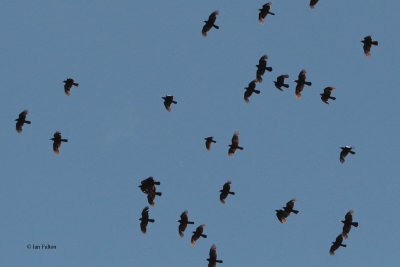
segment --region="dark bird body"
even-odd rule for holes
[[[264,75],[265,71],[266,70],[270,72],[272,71],[272,67],[267,67],[267,59],[268,59],[267,55],[263,55],[259,60],[259,64],[255,66],[258,68],[256,74],[256,78],[257,82],[262,82],[262,76]]]
[[[26,117],[28,113],[27,109],[26,111],[25,109],[24,111],[20,113],[18,119],[15,119],[16,123],[16,130],[18,133],[22,132],[22,126],[25,124],[23,123],[30,124],[31,124],[31,121],[27,121],[26,118]]]
[[[210,249],[209,256],[209,258],[205,259],[209,262],[208,267],[216,267],[216,263],[224,263],[222,262],[224,261],[216,259],[218,258],[216,250],[216,246],[213,244]]]
[[[212,139],[214,138],[212,137],[203,138],[207,141],[205,143],[207,151],[208,150],[210,150],[211,146],[212,143],[216,143],[216,141]]]
[[[57,131],[54,133],[54,137],[49,140],[52,140],[53,142],[53,150],[55,154],[59,154],[59,149],[60,147],[62,142],[68,142],[68,139],[62,139],[61,134],[59,131]]]
[[[282,208],[287,212],[289,212],[289,214],[292,212],[296,214],[300,213],[299,212],[298,210],[294,210],[294,204],[296,201],[295,197],[294,199],[293,199],[286,203],[286,206]]]
[[[340,246],[345,247],[348,245],[342,244],[343,240],[343,237],[341,233],[336,239],[335,242],[332,242],[332,246],[330,248],[330,255],[334,255],[334,253]]]
[[[344,147],[340,147],[342,150],[340,154],[340,162],[343,163],[345,162],[345,158],[348,154],[349,153],[353,154],[354,156],[355,152],[351,150],[354,148],[350,146],[346,146]]]
[[[177,221],[180,223],[178,228],[179,234],[182,238],[184,235],[184,233],[183,233],[186,229],[188,224],[194,224],[194,222],[193,221],[189,221],[187,213],[189,212],[186,209],[180,216],[180,220]]]
[[[202,29],[202,34],[205,38],[207,36],[207,32],[213,27],[217,29],[219,29],[219,26],[215,25],[216,17],[219,13],[218,11],[214,11],[209,17],[207,21],[203,21],[205,24]]]
[[[142,233],[145,234],[147,230],[148,221],[149,222],[153,223],[156,221],[153,219],[149,219],[149,207],[146,206],[143,210],[141,215],[143,216],[139,219],[141,221],[140,226]]]
[[[365,40],[360,41],[364,44],[363,46],[364,54],[368,57],[372,56],[371,55],[370,52],[372,45],[378,46],[378,41],[373,41],[371,36],[367,36],[363,39]]]
[[[235,192],[231,192],[230,189],[231,181],[229,181],[225,183],[222,190],[218,191],[221,192],[220,195],[220,200],[224,205],[225,203],[225,199],[227,198],[228,194],[235,195]]]
[[[267,2],[269,3],[264,4],[262,8],[263,9],[259,9],[260,13],[259,11],[259,20],[260,24],[264,24],[264,20],[268,14],[272,15],[276,15],[274,13],[270,12],[270,7],[271,9],[272,2]]]
[[[232,144],[228,146],[230,147],[228,151],[228,156],[232,156],[235,152],[237,149],[242,150],[243,150],[243,147],[240,147],[239,144],[239,139],[238,135],[240,134],[239,131],[236,131],[233,136],[232,139]]]
[[[318,2],[320,0],[310,0],[310,8],[314,8],[314,7]]]
[[[249,98],[253,93],[253,92],[257,94],[260,94],[260,91],[255,89],[256,87],[256,80],[254,80],[249,83],[248,87],[244,88],[246,90],[244,94],[244,99],[247,104],[249,102]]]
[[[281,223],[285,223],[286,222],[286,218],[290,215],[290,212],[283,210],[274,210],[276,211],[276,215],[278,219]]]
[[[155,189],[155,185],[160,185],[160,182],[156,181],[153,177],[149,177],[141,181],[141,185],[139,185],[139,187],[142,191],[142,192],[146,194],[151,190],[153,190],[154,187]]]
[[[178,102],[173,100],[174,96],[170,95],[167,95],[164,97],[161,98],[164,100],[164,105],[167,111],[170,112],[171,110],[171,105],[172,103],[174,104],[178,104],[176,103]]]
[[[204,229],[203,228],[207,225],[203,224],[197,227],[195,232],[192,232],[193,234],[191,238],[191,242],[192,246],[195,246],[196,241],[201,237],[206,238],[208,238],[206,237],[208,236],[203,234]]]
[[[64,86],[65,94],[68,96],[70,96],[70,91],[72,87],[73,86],[74,86],[78,87],[79,85],[79,84],[74,82],[74,79],[70,78],[66,79],[68,80],[62,81],[66,84]]]
[[[305,85],[311,86],[312,84],[311,82],[307,82],[306,79],[306,70],[304,69],[299,73],[298,78],[299,79],[294,81],[297,83],[295,94],[296,94],[296,98],[300,98],[301,97],[301,93],[303,90]]]
[[[275,87],[280,90],[283,91],[281,88],[282,86],[286,88],[289,88],[289,85],[284,83],[285,78],[289,78],[289,75],[285,74],[286,75],[281,75],[277,77],[277,81],[274,81]]]
[[[325,88],[323,93],[319,94],[321,95],[321,99],[324,103],[329,104],[328,100],[330,99],[335,100],[336,100],[336,97],[332,97],[331,94],[332,90],[334,90],[337,88],[333,86],[330,86]]]
[[[162,193],[160,192],[156,192],[156,190],[155,186],[152,186],[154,187],[149,190],[148,189],[147,195],[148,203],[152,206],[156,205],[155,204],[154,201],[156,196],[162,196]]]
[[[345,225],[343,225],[343,229],[342,234],[345,239],[347,239],[352,226],[357,227],[358,227],[358,222],[353,222],[353,216],[351,215],[355,212],[352,210],[350,210],[345,216],[345,220],[340,221]]]

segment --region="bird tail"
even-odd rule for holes
[[[223,204],[225,204],[225,200],[221,198],[220,197],[220,202]]]
[[[194,224],[194,222],[188,221],[187,224]]]
[[[162,193],[160,192],[156,192],[154,193],[158,196],[162,196]]]
[[[68,139],[61,139],[62,142],[68,142]]]
[[[228,194],[235,195],[235,192],[228,192]]]
[[[343,238],[347,239],[348,238],[348,234],[346,233],[342,233]]]
[[[201,237],[206,238],[207,238],[207,235],[203,234],[201,234]]]
[[[289,86],[290,85],[286,84],[281,85],[286,88],[289,88]]]
[[[258,90],[254,90],[254,93],[259,94],[260,94],[260,91]]]
[[[191,244],[194,248],[195,245],[195,242],[192,238],[191,243]]]
[[[79,83],[73,83],[73,85],[78,87],[79,85]]]
[[[370,44],[378,46],[378,41],[374,41]]]
[[[259,20],[260,24],[265,24],[264,20],[260,17]]]
[[[352,226],[357,227],[358,227],[358,222],[352,222]]]
[[[177,104],[177,101],[172,101],[172,103]]]
[[[180,237],[184,237],[184,233],[183,232],[179,232]]]
[[[214,28],[219,29],[219,26],[218,26],[214,24],[213,26]]]
[[[275,15],[275,13],[269,12],[268,13],[268,14],[273,15]]]
[[[330,255],[334,255],[334,251],[330,251]],[[313,6],[310,8],[315,8]]]
[[[336,100],[336,97],[329,97],[330,99],[335,100]]]
[[[238,145],[237,149],[243,150],[244,148],[243,147],[239,147]]]
[[[305,82],[306,85],[311,86],[313,84],[310,82]]]
[[[202,34],[205,38],[207,36],[207,32],[202,31]]]
[[[259,83],[261,83],[263,80],[261,76],[257,75],[256,81]]]
[[[31,121],[25,121],[25,123],[30,124],[31,124]]]
[[[301,93],[299,92],[297,93],[296,94],[296,98],[301,98]]]
[[[148,219],[148,221],[154,223],[156,221],[153,219]]]
[[[272,71],[272,67],[266,67],[266,70],[270,72]]]

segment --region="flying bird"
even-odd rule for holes
[[[217,29],[219,29],[219,26],[215,25],[216,17],[219,13],[218,11],[214,11],[209,17],[207,21],[203,21],[205,24],[202,29],[202,34],[205,38],[207,36],[207,32],[213,27]]]
[[[223,263],[223,261],[221,260],[217,260],[218,257],[217,256],[216,248],[215,244],[213,244],[210,249],[209,256],[209,258],[205,259],[209,262],[208,267],[216,267],[216,263]]]
[[[171,105],[172,103],[177,104],[177,103],[178,102],[173,100],[174,96],[170,95],[167,95],[164,97],[161,98],[164,99],[164,105],[168,112],[169,111],[170,113],[171,109]]]
[[[345,239],[347,239],[352,226],[357,227],[358,227],[358,222],[353,222],[353,218],[352,214],[355,212],[352,210],[351,210],[345,214],[345,220],[340,221],[345,225],[343,225],[343,229],[342,234]]]
[[[139,187],[142,191],[142,192],[146,194],[156,186],[154,185],[160,185],[160,182],[156,181],[153,177],[149,177],[141,181],[141,185],[139,185]]]
[[[236,149],[243,150],[243,147],[240,147],[239,144],[239,137],[238,137],[240,133],[238,132],[240,131],[236,131],[233,136],[232,139],[232,144],[228,146],[230,147],[228,151],[228,156],[232,156],[235,153]]]
[[[68,139],[62,139],[61,134],[61,132],[57,131],[54,133],[54,137],[48,140],[52,140],[53,142],[53,150],[55,154],[59,154],[59,149],[61,145],[62,142],[68,142]]]
[[[348,154],[349,153],[354,154],[352,155],[356,154],[353,150],[352,152],[353,147],[349,146],[344,146],[346,147],[340,147],[342,150],[340,154],[340,162],[343,163],[345,162],[345,158]]]
[[[289,88],[289,85],[284,83],[285,78],[289,78],[289,75],[285,74],[286,75],[281,75],[277,77],[277,81],[274,81],[275,87],[280,90],[283,91],[281,88],[282,86],[286,88]]]
[[[220,200],[224,205],[225,203],[225,199],[227,198],[228,194],[235,195],[235,192],[231,192],[230,189],[231,181],[226,182],[223,186],[223,189],[218,192],[221,192],[220,196]]]
[[[186,209],[180,216],[180,220],[176,221],[180,223],[178,228],[179,234],[182,237],[184,237],[184,233],[183,233],[186,229],[188,224],[194,224],[194,222],[193,221],[189,221],[188,216],[188,212]]]
[[[264,20],[265,18],[268,14],[272,15],[276,15],[274,13],[270,12],[270,7],[271,9],[272,2],[267,2],[269,3],[264,4],[262,8],[263,9],[259,9],[260,13],[259,11],[259,20],[260,24],[264,24]]]
[[[300,211],[292,209],[294,208],[294,203],[296,202],[296,198],[291,199],[289,202],[287,202],[285,207],[283,207],[284,211],[288,212],[290,214],[292,212],[296,214],[300,213],[298,212]]]
[[[155,205],[154,201],[156,196],[162,196],[162,193],[160,192],[156,192],[156,190],[155,186],[152,186],[154,187],[149,190],[148,190],[147,194],[147,198],[148,202],[151,206],[154,206]]]
[[[330,248],[330,255],[334,255],[334,253],[340,246],[345,247],[348,245],[342,244],[343,240],[343,237],[341,233],[340,235],[338,235],[335,241],[336,242],[332,242],[332,246]]]
[[[153,223],[156,221],[153,219],[149,219],[149,208],[147,205],[142,211],[141,216],[142,214],[142,217],[138,219],[141,221],[140,226],[142,233],[145,234],[147,230],[148,221],[149,222]]]
[[[364,45],[363,46],[364,54],[368,57],[372,56],[371,55],[370,52],[372,45],[378,46],[378,41],[373,41],[371,36],[367,36],[363,38],[365,39],[361,41]]]
[[[310,8],[314,8],[314,7],[318,2],[320,0],[310,0]]]
[[[262,82],[262,76],[264,75],[265,71],[266,70],[270,72],[272,71],[272,67],[267,67],[267,61],[268,57],[267,55],[263,55],[259,60],[259,64],[255,66],[258,68],[256,74],[256,78],[257,82]]]
[[[295,94],[296,92],[296,98],[300,98],[301,97],[301,93],[303,90],[305,85],[311,86],[312,84],[311,82],[307,82],[306,79],[306,70],[304,69],[299,73],[298,78],[299,79],[294,81],[297,83]]]
[[[256,80],[254,80],[249,83],[248,87],[244,88],[246,90],[244,94],[244,99],[247,104],[249,102],[249,98],[253,93],[253,92],[257,94],[260,94],[260,91],[255,89],[256,85]]]
[[[207,225],[203,224],[199,226],[196,229],[196,231],[192,232],[193,234],[191,238],[191,242],[192,246],[195,246],[196,241],[197,241],[200,237],[207,238],[207,235],[203,234],[203,228]]]
[[[205,143],[207,151],[208,149],[209,151],[211,147],[211,143],[216,143],[216,141],[212,139],[214,138],[212,137],[203,138],[207,141]]]
[[[274,210],[276,211],[276,215],[278,219],[281,223],[285,223],[286,222],[286,218],[290,215],[290,212],[283,210]]]
[[[22,132],[22,126],[25,124],[23,123],[31,124],[31,121],[27,121],[26,118],[26,117],[28,113],[27,109],[26,111],[25,109],[24,111],[20,113],[18,119],[15,119],[16,123],[16,130],[18,133]]]
[[[69,79],[62,81],[65,83],[64,86],[65,94],[68,96],[70,96],[70,91],[72,87],[73,86],[74,86],[78,87],[79,85],[79,84],[74,82],[74,79],[70,78],[67,78]]]
[[[332,97],[331,94],[332,90],[334,90],[337,88],[333,86],[330,86],[325,88],[323,93],[319,94],[321,95],[321,99],[324,103],[329,104],[328,100],[330,99],[335,100],[336,100],[336,97]]]

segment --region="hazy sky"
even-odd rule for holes
[[[188,267],[206,266],[210,246],[215,243],[224,267],[263,266],[398,266],[400,261],[399,196],[399,142],[400,126],[398,118],[399,80],[399,2],[392,0],[319,1],[314,10],[310,9],[308,0],[274,1],[271,11],[277,15],[266,17],[264,26],[258,23],[258,9],[268,1],[189,1],[185,0],[121,1],[17,1],[3,1],[0,12],[1,34],[0,138],[1,142],[0,218],[0,266],[159,266]],[[150,217],[155,219],[145,235],[141,233],[138,219],[148,200],[138,187],[141,180],[152,175],[162,183],[158,188],[163,194],[150,209]],[[262,94],[251,96],[249,104],[243,101],[244,87],[255,78],[258,59],[265,54],[269,56],[268,65],[274,68],[257,87]],[[340,248],[334,256],[329,255],[330,244],[342,230],[342,220],[349,209],[354,209],[354,219],[360,226],[351,230],[346,248]],[[278,221],[274,212],[294,196],[299,214],[290,216],[284,225]],[[293,81],[303,67],[313,85],[304,89],[302,99],[295,98]],[[179,237],[177,220],[185,208],[196,225],[188,227],[184,238]],[[201,34],[203,23],[214,10],[220,10],[216,23],[221,29],[212,29],[205,39]],[[23,109],[28,109],[32,125],[25,125],[21,134],[16,133],[14,120]],[[53,153],[50,139],[57,129],[70,141],[61,145],[59,156]],[[228,146],[235,131],[240,131],[240,143],[245,149],[228,158]],[[368,34],[380,43],[371,49],[372,57],[366,59],[360,42]],[[207,239],[200,239],[194,248],[190,244],[191,231],[204,222]],[[219,202],[219,191],[228,179],[236,195],[228,197],[225,206]],[[289,74],[290,87],[283,92],[276,90],[272,81],[282,74]],[[337,99],[327,106],[320,99],[320,94],[326,86],[337,86],[333,94]],[[344,165],[339,162],[340,146],[353,145],[357,154],[348,156]],[[62,81],[72,76],[81,86],[72,88],[70,97],[65,96]],[[171,93],[179,103],[166,112],[161,97]],[[205,150],[204,139],[214,135],[216,142],[210,151]],[[54,250],[28,249],[28,245],[56,245]]]

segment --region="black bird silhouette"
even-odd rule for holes
[[[188,224],[194,224],[194,222],[188,220],[188,212],[186,209],[180,216],[180,220],[176,221],[180,223],[178,228],[179,234],[182,237],[184,237],[184,233],[183,233],[186,229]]]
[[[291,199],[289,202],[286,203],[286,207],[283,207],[284,211],[289,212],[289,216],[292,211],[294,213],[297,214],[300,212],[297,210],[292,209],[294,208],[294,203],[297,201],[296,198]]]
[[[209,151],[211,147],[211,143],[216,143],[216,141],[212,139],[214,138],[212,137],[203,138],[207,141],[205,143],[207,151],[208,149]]]
[[[160,192],[156,192],[156,189],[154,185],[152,188],[148,190],[147,195],[148,203],[152,206],[156,205],[155,204],[154,201],[156,196],[162,196],[162,193]]]
[[[220,200],[224,205],[225,203],[225,199],[227,198],[228,194],[235,195],[235,192],[231,192],[230,189],[231,181],[226,182],[223,186],[223,189],[218,192],[221,192],[220,196]]]
[[[330,248],[330,255],[334,255],[334,253],[340,246],[345,247],[348,245],[342,244],[343,240],[343,237],[341,233],[340,235],[338,235],[335,241],[336,242],[332,242],[332,246]]]
[[[139,187],[142,191],[142,192],[146,194],[156,186],[154,185],[160,185],[160,182],[156,181],[153,177],[149,177],[141,181],[141,185],[139,185]]]
[[[64,86],[65,94],[68,96],[70,96],[70,88],[71,90],[72,86],[74,86],[78,87],[79,85],[79,84],[74,82],[74,79],[70,78],[67,78],[69,79],[62,81],[66,84]]]
[[[289,88],[289,85],[284,83],[285,78],[289,78],[289,75],[285,74],[286,75],[281,75],[277,77],[277,81],[274,81],[275,87],[280,90],[283,91],[281,88],[282,86],[286,88]]]
[[[156,221],[153,219],[149,219],[149,208],[147,205],[142,211],[141,215],[143,216],[139,219],[141,221],[140,226],[142,233],[145,234],[147,230],[148,221],[149,222],[153,223]]]
[[[358,222],[353,222],[353,218],[352,214],[355,212],[352,210],[351,210],[347,212],[345,216],[345,220],[340,221],[345,225],[343,225],[343,229],[342,234],[345,239],[349,238],[348,237],[348,235],[351,229],[351,226],[358,227]]]
[[[203,27],[202,31],[202,35],[205,37],[207,36],[207,32],[213,27],[217,29],[219,29],[219,26],[215,25],[216,17],[219,13],[218,11],[214,11],[209,17],[207,21],[202,21],[206,24]]]
[[[378,46],[378,41],[373,41],[371,36],[367,36],[363,38],[365,39],[361,41],[364,45],[363,44],[364,54],[368,57],[372,56],[371,55],[370,52],[372,45]]]
[[[308,72],[304,69],[299,73],[298,78],[299,79],[294,81],[297,83],[295,94],[296,92],[296,98],[300,98],[301,97],[301,93],[303,90],[305,85],[311,86],[312,84],[311,82],[307,82],[306,79],[306,72]]]
[[[239,146],[239,137],[238,137],[240,133],[238,132],[240,131],[236,131],[233,136],[232,139],[232,144],[228,146],[230,147],[228,151],[228,156],[232,156],[235,153],[236,149],[243,150],[244,148]]]
[[[276,211],[276,215],[278,219],[281,223],[285,223],[286,222],[286,218],[290,215],[290,212],[289,211],[281,210],[274,210]]]
[[[310,0],[310,8],[314,8],[314,7],[318,2],[320,0]]]
[[[204,235],[203,232],[204,229],[203,228],[207,225],[203,224],[199,226],[196,229],[196,231],[192,232],[193,234],[191,238],[191,242],[192,246],[195,246],[196,241],[201,237],[206,238],[207,238],[207,235]]]
[[[55,154],[59,154],[59,149],[61,145],[61,142],[68,142],[68,139],[62,139],[61,134],[61,132],[57,131],[54,133],[54,137],[48,140],[52,140],[53,142],[53,150]]]
[[[255,89],[256,85],[256,80],[254,80],[249,83],[248,87],[244,88],[246,90],[244,94],[244,99],[247,104],[249,102],[249,98],[253,93],[253,92],[257,94],[260,94],[260,91]]]
[[[27,113],[28,115],[28,111],[26,110],[24,110],[24,111],[20,113],[18,119],[15,119],[16,123],[16,130],[18,133],[22,132],[22,126],[25,124],[23,123],[31,124],[31,121],[27,121],[26,119]]]
[[[259,60],[259,64],[255,66],[258,68],[256,74],[256,78],[257,82],[262,82],[262,76],[264,75],[265,71],[266,70],[270,72],[272,71],[272,67],[267,67],[267,61],[268,57],[267,55],[263,55]]]
[[[170,112],[171,111],[171,107],[170,107],[172,103],[177,104],[177,102],[173,100],[174,96],[170,95],[167,95],[164,97],[161,98],[164,99],[164,105],[167,110],[168,111]]]
[[[213,244],[210,249],[209,256],[210,257],[205,260],[209,261],[208,267],[216,267],[216,263],[223,263],[223,261],[221,260],[217,260],[218,257],[217,256],[216,248],[215,244]]]
[[[264,20],[265,18],[268,14],[272,15],[276,15],[274,13],[270,12],[270,7],[271,9],[272,2],[267,2],[269,3],[264,4],[262,8],[263,9],[259,9],[260,13],[259,11],[259,20],[260,24],[264,24]]]
[[[328,100],[330,99],[335,100],[336,100],[336,97],[332,97],[331,94],[332,90],[334,90],[337,88],[334,86],[329,86],[324,89],[324,92],[319,95],[321,95],[321,99],[324,103],[329,104]]]
[[[344,146],[346,147],[340,147],[342,150],[340,154],[340,162],[343,163],[345,162],[345,158],[348,154],[349,153],[354,154],[352,155],[356,154],[353,150],[352,152],[353,147],[349,146]]]

